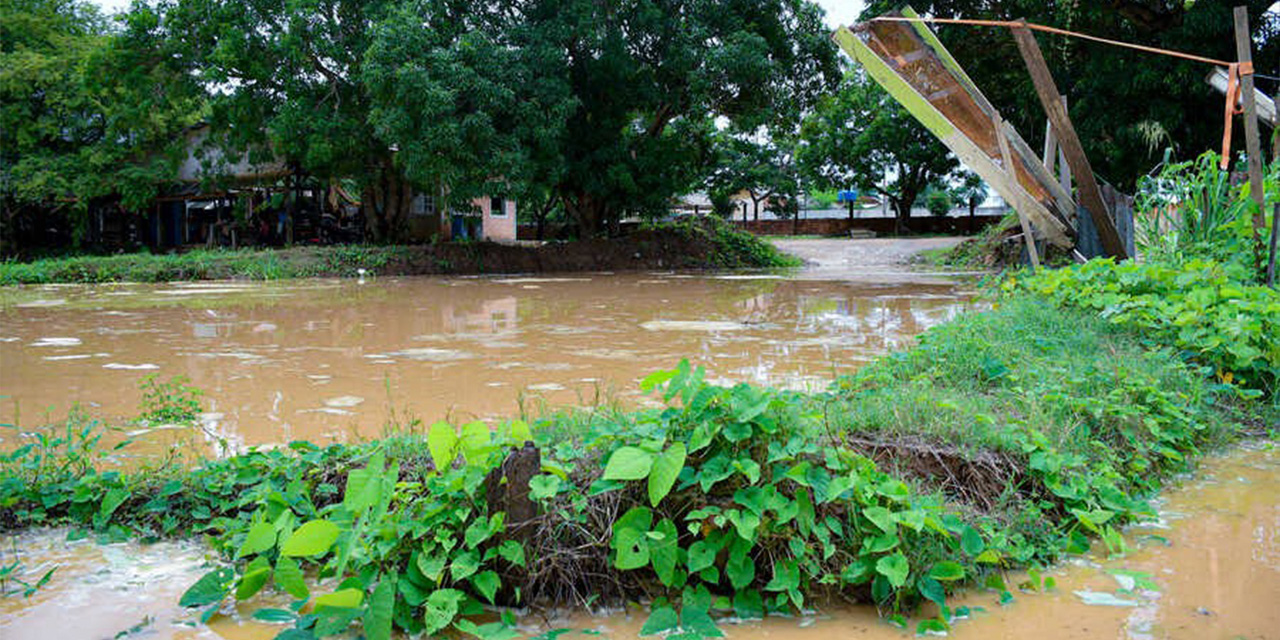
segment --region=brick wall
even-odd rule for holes
[[[891,218],[863,218],[851,220],[844,218],[822,218],[824,219],[779,220],[733,221],[735,226],[757,235],[791,235],[848,236],[853,229],[873,231],[876,236],[892,236],[895,230],[895,220]],[[969,228],[970,222],[968,217],[913,217],[906,224],[911,234],[935,234],[966,235],[977,232],[988,226],[999,222],[1003,216],[997,215],[978,215],[973,218],[973,230]]]

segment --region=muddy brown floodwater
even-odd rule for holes
[[[463,421],[515,417],[524,409],[613,401],[642,403],[635,381],[654,370],[673,367],[682,356],[707,367],[709,380],[747,382],[815,390],[927,328],[950,319],[968,304],[969,288],[950,280],[913,276],[890,285],[769,275],[695,275],[655,273],[559,277],[420,278],[263,283],[227,282],[154,285],[52,286],[0,290],[0,397],[0,421],[31,427],[62,417],[75,402],[97,417],[137,416],[144,375],[186,375],[203,392],[205,414],[195,435],[225,452],[300,439],[322,442],[378,435],[389,417]]]
[[[954,626],[950,636],[960,640],[1207,639],[1266,639],[1280,637],[1280,452],[1270,443],[1254,443],[1208,459],[1199,473],[1169,491],[1159,503],[1160,520],[1128,529],[1129,555],[1116,558],[1080,557],[1047,572],[1058,584],[1046,593],[1017,593],[1012,604],[1000,606],[991,592],[965,593],[954,603],[983,608]],[[28,531],[0,544],[0,562],[11,562],[16,548],[33,575],[58,565],[53,581],[27,601],[20,597],[0,598],[0,637],[5,640],[104,639],[141,624],[139,638],[194,640],[264,640],[274,637],[282,628],[249,619],[257,606],[280,606],[279,601],[227,607],[206,626],[192,624],[192,616],[175,605],[180,594],[205,571],[203,550],[193,543],[125,544],[101,546],[88,541],[65,542],[66,531]],[[871,607],[826,607],[803,617],[723,624],[727,637],[734,640],[903,639],[911,634],[882,622]],[[520,630],[531,636],[555,627],[575,629],[560,638],[636,638],[646,614],[576,614],[562,616],[527,615]]]

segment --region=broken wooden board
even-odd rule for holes
[[[1002,118],[928,27],[920,23],[896,22],[872,22],[857,26],[857,33],[841,27],[834,36],[840,46],[866,69],[867,73],[949,148],[969,168],[977,173],[1009,203],[1022,203],[1026,214],[1048,241],[1065,248],[1073,247],[1075,203],[1022,138],[1014,132],[1008,138],[1014,168],[1005,167],[996,127]],[[902,15],[916,17],[909,8]]]

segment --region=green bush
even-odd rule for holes
[[[1109,260],[1094,260],[1082,265],[1010,278],[1003,286],[1006,291],[1022,291],[1045,297],[1060,306],[1094,311],[1112,323],[1132,330],[1150,339],[1175,348],[1196,360],[1212,366],[1220,379],[1273,395],[1280,364],[1280,294],[1268,287],[1246,284],[1253,275],[1250,267],[1235,261],[1228,264],[1196,259],[1177,266],[1128,261],[1118,265]]]

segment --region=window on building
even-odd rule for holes
[[[495,217],[505,217],[506,213],[505,208],[505,199],[498,197],[492,197],[490,203],[490,216]]]
[[[414,215],[425,216],[430,216],[436,213],[434,197],[418,194],[411,202],[410,212]]]

